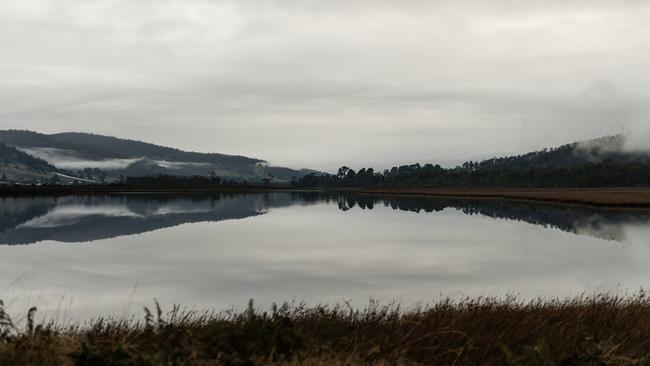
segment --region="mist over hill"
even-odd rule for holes
[[[46,161],[35,157],[16,148],[0,142],[0,178],[3,183],[10,181],[24,181],[43,180],[48,178],[54,173],[58,171],[56,167],[50,164]]]
[[[650,154],[637,149],[627,149],[625,135],[607,136],[513,156],[497,157],[479,161],[468,161],[454,168],[446,169],[434,163],[405,165],[380,172],[365,167],[357,172],[347,167],[342,167],[336,175],[324,175],[320,172],[269,166],[264,160],[242,156],[213,153],[189,152],[139,141],[84,133],[64,133],[48,135],[30,131],[6,130],[0,132],[0,172],[9,180],[24,181],[45,181],[56,173],[99,181],[115,181],[123,177],[142,177],[164,175],[184,177],[193,176],[217,176],[227,179],[239,179],[253,182],[271,179],[278,182],[288,182],[297,179],[299,186],[307,187],[328,186],[496,186],[586,186],[595,184],[600,186],[641,185],[650,184]]]
[[[555,148],[536,151],[520,155],[487,159],[482,161],[469,161],[453,168],[444,168],[434,163],[404,165],[378,172],[371,168],[362,168],[358,172],[346,166],[340,168],[336,175],[308,175],[298,180],[295,186],[304,187],[495,187],[607,187],[650,186],[650,154],[637,149],[627,149],[625,135],[616,135],[568,144]]]
[[[539,150],[520,155],[489,159],[479,162],[465,162],[462,167],[470,166],[481,169],[519,169],[540,168],[569,168],[591,163],[598,163],[609,161],[616,163],[650,163],[650,154],[637,150],[628,149],[626,143],[627,139],[626,135],[620,135],[600,137],[596,139],[566,144],[556,148]]]
[[[62,170],[86,175],[90,172],[94,174],[114,179],[121,176],[142,176],[161,175],[191,176],[198,175],[202,176],[217,175],[223,177],[247,179],[260,179],[272,176],[276,180],[289,180],[295,177],[299,177],[314,171],[293,169],[278,167],[270,167],[264,160],[235,155],[189,152],[174,148],[138,141],[85,133],[74,133],[44,134],[30,131],[6,130],[0,132],[0,142],[19,150],[27,155],[50,164],[46,170]]]

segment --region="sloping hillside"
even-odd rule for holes
[[[608,136],[592,140],[567,144],[556,148],[537,151],[515,156],[488,159],[479,163],[474,167],[482,170],[499,169],[517,169],[544,168],[563,168],[574,167],[589,163],[597,163],[609,160],[616,163],[622,163],[635,162],[650,163],[650,154],[629,152],[624,148],[625,140],[624,134],[615,136]]]
[[[109,176],[139,176],[163,174],[187,176],[216,174],[222,176],[244,178],[248,179],[266,177],[269,173],[279,180],[287,180],[294,176],[303,176],[306,172],[284,168],[280,169],[266,167],[263,160],[241,156],[210,153],[187,152],[177,149],[144,142],[85,133],[66,133],[47,135],[29,131],[8,130],[0,132],[0,142],[13,146],[35,157],[45,160],[58,168],[73,171],[88,169],[99,169]]]
[[[53,173],[58,171],[57,168],[43,160],[36,158],[13,147],[0,143],[0,177],[4,177],[8,181],[29,181],[34,179],[42,181],[51,177]]]

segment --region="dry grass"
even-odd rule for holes
[[[357,192],[380,194],[395,194],[418,195],[449,197],[494,198],[529,200],[594,206],[639,208],[650,208],[650,188],[542,188],[520,189],[516,188],[508,189],[476,189],[472,188],[464,189],[415,188],[413,189],[371,189],[353,190]]]
[[[512,298],[481,298],[458,301],[444,300],[428,306],[404,309],[394,304],[382,305],[373,301],[362,311],[346,306],[321,306],[285,305],[267,312],[255,310],[252,305],[244,312],[196,313],[175,307],[164,315],[158,306],[153,312],[146,309],[143,321],[99,319],[84,325],[64,326],[49,323],[34,325],[32,310],[25,326],[18,330],[4,312],[0,310],[0,365],[365,365],[645,365],[650,363],[650,300],[643,291],[633,296],[585,296],[564,300],[541,300],[522,302]]]

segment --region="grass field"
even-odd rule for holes
[[[142,320],[99,319],[80,325],[62,325],[34,322],[36,310],[30,310],[20,325],[16,327],[8,314],[0,310],[0,365],[336,365],[647,365],[650,358],[650,298],[642,291],[632,296],[583,296],[570,299],[521,302],[514,298],[480,298],[457,301],[445,300],[426,306],[404,309],[394,304],[371,303],[361,311],[344,305],[307,307],[298,304],[275,307],[266,311],[256,310],[252,303],[247,310],[240,312],[200,313],[174,308],[165,313],[158,305],[144,310]]]

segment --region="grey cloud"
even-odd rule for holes
[[[273,163],[333,170],[343,164],[379,166],[433,160],[446,164],[527,150],[619,132],[623,126],[634,134],[636,147],[649,142],[647,101],[650,78],[644,71],[650,59],[649,5],[642,1],[486,1],[258,1],[176,0],[154,1],[67,1],[27,0],[0,2],[0,42],[4,51],[0,66],[0,128],[30,128],[47,132],[78,130],[136,138],[192,150],[242,154],[267,159]]]

